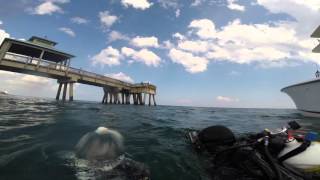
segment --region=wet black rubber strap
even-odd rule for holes
[[[311,142],[309,141],[304,141],[300,146],[293,150],[289,152],[282,156],[278,159],[281,163],[286,160],[304,151],[310,146]]]

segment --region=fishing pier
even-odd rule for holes
[[[56,42],[42,38],[33,36],[27,41],[23,41],[9,38],[5,38],[0,47],[0,70],[27,74],[56,79],[58,84],[59,84],[56,96],[56,100],[66,101],[68,94],[69,101],[73,101],[74,91],[74,83],[78,83],[101,87],[104,93],[102,100],[102,104],[125,104],[144,105],[148,104],[150,106],[151,104],[156,105],[155,97],[156,93],[156,86],[149,83],[139,83],[135,84],[126,82],[98,74],[71,67],[70,64],[71,60],[75,56],[55,49]]]

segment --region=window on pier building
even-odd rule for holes
[[[42,50],[40,49],[35,48],[23,45],[13,43],[8,51],[9,52],[13,53],[27,56],[35,58],[40,58]],[[42,57],[42,59],[53,62],[59,62],[67,60],[69,57],[55,53],[47,51],[45,51]]]
[[[31,47],[18,44],[14,44],[14,42],[9,49],[8,52],[9,52],[22,55],[38,58],[40,58],[41,52],[43,52],[39,49],[33,48]]]

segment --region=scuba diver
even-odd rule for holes
[[[76,164],[79,168],[86,167],[82,172],[78,173],[80,177],[79,179],[102,179],[131,180],[146,180],[150,179],[150,171],[143,163],[137,162],[129,158],[125,157],[124,152],[123,138],[120,133],[114,130],[109,129],[104,127],[98,127],[94,132],[90,132],[84,135],[79,141],[75,148],[75,152],[76,156],[79,160]],[[85,172],[88,177],[84,177]]]
[[[194,150],[207,159],[206,164],[207,170],[212,179],[217,180],[257,180],[299,180],[320,179],[319,173],[320,167],[320,142],[315,142],[316,138],[316,133],[310,133],[303,137],[299,136],[293,136],[292,131],[299,129],[300,125],[296,122],[292,121],[280,131],[275,133],[267,130],[257,134],[251,134],[245,135],[236,139],[236,138],[230,129],[219,125],[208,127],[200,131],[194,131],[187,133],[187,137],[190,141]]]

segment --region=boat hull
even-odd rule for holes
[[[284,88],[280,91],[284,92],[289,95],[294,102],[297,108],[301,113],[302,115],[310,117],[320,117],[320,79],[316,79],[296,84]]]

